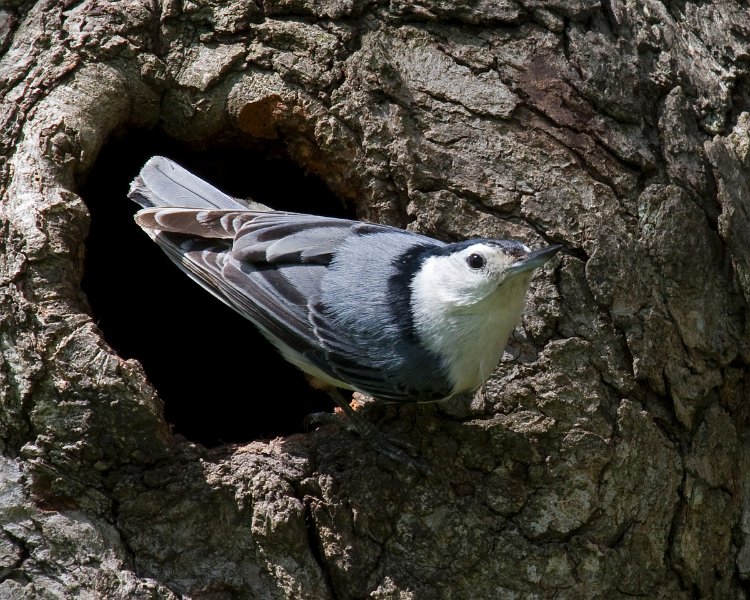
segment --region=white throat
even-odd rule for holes
[[[442,275],[436,272],[441,266],[434,258],[428,258],[414,278],[411,285],[412,316],[419,339],[430,350],[442,358],[453,384],[453,394],[475,391],[486,381],[499,362],[510,334],[519,321],[525,305],[525,298],[531,274],[521,274],[507,281],[490,294],[482,298],[473,298],[468,294],[457,294],[455,288],[441,284]]]

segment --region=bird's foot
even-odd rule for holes
[[[337,390],[329,391],[329,393],[335,401],[341,412],[330,413],[326,412],[312,413],[305,418],[304,423],[307,430],[320,426],[332,424],[342,427],[348,431],[357,434],[374,450],[379,454],[387,457],[401,464],[405,464],[425,475],[433,475],[432,470],[421,461],[410,455],[416,452],[416,448],[400,440],[397,446],[393,440],[389,439],[372,424],[350,406],[350,405]]]

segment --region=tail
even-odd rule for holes
[[[235,231],[230,229],[233,220],[230,216],[227,228],[220,217],[226,213],[233,215],[246,212],[250,206],[256,205],[265,211],[271,210],[256,203],[236,199],[222,192],[165,157],[155,156],[148,160],[131,184],[128,197],[142,207],[135,216],[136,221],[150,238],[155,241],[176,265],[206,290],[231,307],[236,309],[220,288],[221,266],[227,257]],[[217,212],[208,221],[208,225],[202,225],[200,219]],[[169,227],[167,231],[163,231],[165,218]]]
[[[128,196],[143,208],[160,207],[174,207],[204,209],[221,209],[239,210],[249,209],[266,211],[271,209],[261,204],[234,198],[222,192],[165,157],[155,156],[148,160],[132,183]]]

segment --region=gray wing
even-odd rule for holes
[[[315,349],[317,341],[312,333],[306,310],[307,300],[289,276],[291,271],[285,268],[272,268],[236,261],[231,254],[231,243],[182,236],[178,234],[158,232],[153,238],[171,259],[187,274],[209,292],[256,325],[282,352],[290,350],[300,355]],[[325,268],[317,264],[313,271],[307,270],[304,281],[313,287],[322,274],[313,272]]]
[[[337,248],[348,236],[370,226],[358,222],[292,213],[168,208],[150,208],[139,211],[135,220],[184,271],[209,291],[274,337],[279,338],[299,352],[319,347],[320,343],[313,331],[308,312],[309,299],[318,295],[326,267]]]

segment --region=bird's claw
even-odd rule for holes
[[[347,411],[346,415],[328,412],[318,412],[307,415],[304,420],[304,426],[307,431],[323,426],[332,424],[343,428],[352,433],[356,433],[376,452],[401,464],[405,464],[415,469],[422,474],[429,475],[434,474],[427,465],[410,455],[410,453],[416,453],[416,448],[412,445],[401,440],[397,443],[383,435],[373,424],[366,420],[359,414]]]

